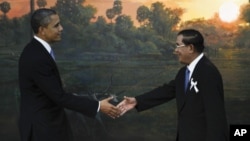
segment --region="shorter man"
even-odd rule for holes
[[[153,107],[164,103],[176,98],[178,118],[177,137],[176,141],[228,141],[228,128],[224,104],[224,96],[223,83],[221,75],[217,68],[214,65],[203,53],[204,47],[204,39],[199,31],[191,29],[187,29],[179,32],[176,41],[176,47],[174,53],[178,56],[179,62],[185,65],[178,72],[174,80],[170,81],[170,82],[151,91],[135,97],[127,97],[117,106],[122,110],[122,114],[134,108],[140,111],[146,110]]]

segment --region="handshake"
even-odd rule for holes
[[[104,99],[100,101],[100,112],[101,112],[109,116],[114,119],[119,117],[126,113],[128,111],[132,109],[136,106],[137,102],[135,98],[133,97],[128,97],[124,96],[124,100],[120,102],[117,106],[115,106],[109,103],[110,100],[114,98],[112,97],[111,97]]]

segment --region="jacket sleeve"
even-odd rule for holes
[[[137,104],[135,108],[136,108],[138,112],[149,109],[153,107],[157,106],[173,99],[174,97],[175,99],[175,81],[173,80],[166,84],[165,84],[161,86],[143,94],[135,97],[137,101]]]
[[[32,74],[32,78],[35,82],[35,83],[46,96],[51,100],[58,105],[75,111],[80,112],[87,116],[93,117],[96,115],[99,103],[98,102],[98,101],[91,100],[86,97],[81,96],[77,96],[70,93],[66,93],[63,89],[61,82],[59,73],[57,70],[57,68],[53,62],[49,61],[39,60],[39,59],[32,63],[32,66],[30,66],[33,71],[31,72]]]

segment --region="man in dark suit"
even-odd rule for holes
[[[31,25],[35,35],[33,39],[27,44],[22,53],[19,60],[19,82],[21,95],[20,114],[20,119],[19,124],[21,137],[21,141],[72,141],[71,138],[72,135],[70,130],[69,123],[67,120],[64,108],[67,108],[81,113],[90,117],[94,117],[100,111],[108,115],[113,118],[115,118],[120,115],[120,110],[116,107],[109,103],[110,97],[101,101],[97,101],[91,100],[85,97],[75,95],[64,91],[58,69],[55,62],[53,53],[50,44],[61,40],[61,33],[63,29],[60,23],[59,15],[54,10],[48,9],[39,9],[32,14],[31,21]]]
[[[204,40],[200,32],[192,29],[187,29],[179,32],[177,36],[176,47],[174,53],[178,56],[179,62],[186,65],[180,69],[175,78],[175,79],[151,91],[135,97],[126,97],[121,103],[117,105],[122,110],[122,114],[135,107],[138,111],[142,111],[164,103],[175,98],[176,99],[178,114],[177,141],[228,141],[228,128],[224,104],[224,100],[223,83],[221,75],[217,68],[213,64],[203,53],[204,47]],[[185,86],[185,79],[187,79],[187,86]],[[186,74],[186,69],[189,73]]]

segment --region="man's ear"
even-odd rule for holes
[[[38,29],[38,34],[44,35],[45,34],[44,31],[44,27],[40,26]]]
[[[196,51],[195,48],[193,44],[190,44],[189,46],[189,50],[193,53]]]

